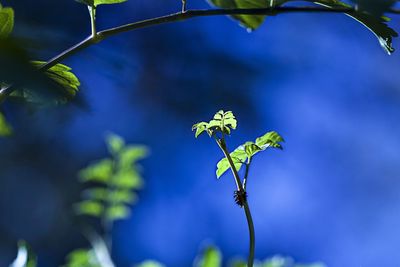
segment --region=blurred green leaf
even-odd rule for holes
[[[96,258],[93,251],[88,249],[79,249],[72,251],[67,257],[67,263],[62,267],[101,267]]]
[[[92,182],[96,182],[107,183],[109,180],[112,174],[113,170],[113,161],[110,159],[104,159],[90,165],[84,169],[79,172],[79,175],[81,179],[81,181],[86,182],[90,181]]]
[[[132,168],[128,169],[123,169],[119,170],[115,173],[113,178],[110,182],[110,185],[114,186],[118,188],[127,189],[138,189],[142,188],[143,182],[141,178],[137,172]]]
[[[12,135],[13,131],[12,128],[7,122],[3,114],[3,113],[0,112],[0,137],[6,137]]]
[[[77,204],[77,206],[76,210],[78,214],[87,215],[96,217],[100,217],[101,216],[104,209],[103,205],[100,202],[92,200],[86,200]]]
[[[108,147],[109,152],[116,155],[117,154],[121,151],[125,144],[124,140],[119,136],[115,134],[109,133],[106,138],[106,142]]]
[[[9,267],[35,267],[37,266],[37,262],[36,255],[35,256],[31,249],[25,241],[19,241],[18,244],[18,251],[16,259],[11,264]]]
[[[148,260],[146,261],[145,261],[137,265],[134,266],[136,267],[164,267],[166,266],[158,262],[152,260]]]
[[[14,24],[14,11],[13,9],[9,7],[5,7],[4,9],[0,3],[0,38],[6,38],[10,35],[13,30]]]
[[[146,146],[136,145],[129,145],[124,147],[125,148],[120,151],[119,158],[119,162],[121,167],[131,166],[133,164],[137,161],[145,158],[148,156],[149,152],[148,148]]]
[[[200,258],[196,264],[196,267],[220,267],[222,263],[222,258],[221,254],[217,248],[213,247],[210,247],[206,248],[201,258]]]
[[[136,198],[136,194],[129,190],[124,189],[118,190],[118,189],[111,192],[110,192],[107,198],[107,201],[111,202],[109,203],[125,204],[123,203],[129,204],[133,204],[135,201],[137,197]]]
[[[130,212],[129,208],[123,205],[112,205],[106,209],[106,218],[111,221],[112,221],[125,218],[129,216]]]
[[[148,152],[147,147],[139,145],[126,145],[122,137],[115,134],[109,134],[106,138],[106,142],[111,158],[107,158],[94,163],[80,171],[79,175],[82,182],[93,182],[97,184],[83,191],[83,195],[84,201],[78,204],[77,210],[79,214],[90,215],[102,218],[110,222],[128,217],[130,213],[130,206],[136,202],[137,198],[136,190],[142,188],[143,182],[137,162],[147,156]]]

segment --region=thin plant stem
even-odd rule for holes
[[[249,172],[251,162],[252,158],[253,157],[249,157],[247,163],[245,165],[245,173],[243,181],[243,189],[246,191],[247,184]]]
[[[249,249],[248,262],[247,266],[249,267],[253,267],[254,260],[255,246],[255,234],[254,225],[249,205],[248,204],[246,197],[244,200],[243,206],[245,213],[249,231]],[[226,145],[225,140],[224,138],[220,139],[215,138],[218,145],[227,159],[229,163],[230,167],[231,170],[235,179],[236,184],[238,191],[242,192],[246,192],[245,191],[242,184],[237,170],[230,155]]]

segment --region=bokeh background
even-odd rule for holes
[[[114,243],[113,256],[118,266],[127,267],[147,259],[154,259],[173,267],[190,267],[195,256],[206,243],[219,246],[226,260],[247,255],[247,227],[243,213],[233,202],[234,180],[226,174],[219,181],[215,177],[215,164],[222,156],[215,144],[205,136],[196,140],[191,130],[192,123],[209,119],[218,109],[233,110],[239,120],[238,128],[229,139],[229,146],[233,148],[270,130],[276,130],[285,138],[284,151],[274,150],[259,154],[252,165],[248,189],[257,235],[256,257],[263,258],[277,254],[290,256],[301,262],[321,261],[332,267],[400,267],[400,223],[400,51],[389,57],[370,32],[348,17],[338,14],[287,14],[268,18],[260,29],[249,33],[227,17],[200,18],[121,34],[79,53],[65,61],[79,77],[82,83],[80,94],[86,104],[43,109],[36,109],[9,102],[5,105],[5,113],[15,129],[14,137],[0,140],[0,266],[7,266],[15,256],[17,239],[26,239],[39,256],[39,267],[54,267],[63,263],[66,254],[74,248],[89,246],[81,234],[81,220],[75,217],[71,207],[79,200],[81,187],[77,180],[77,171],[89,163],[107,155],[104,137],[110,130],[122,136],[130,143],[146,144],[151,150],[151,156],[142,162],[146,186],[139,194],[140,200],[133,208],[131,218],[116,223],[113,235]],[[90,30],[86,7],[71,0],[57,1],[2,1],[2,5],[15,7],[16,25],[14,34],[37,59],[46,60],[87,36]],[[179,0],[132,0],[124,4],[100,7],[98,11],[98,27],[102,29],[119,24],[179,11]],[[205,8],[209,5],[201,0],[189,0],[190,8]],[[395,17],[390,24],[399,30],[400,17]],[[393,44],[400,49],[399,40]]]

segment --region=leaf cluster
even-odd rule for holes
[[[236,129],[237,125],[237,121],[235,117],[231,111],[224,112],[223,110],[219,110],[214,116],[213,119],[208,122],[200,122],[192,126],[192,131],[196,130],[195,135],[196,138],[205,131],[211,137],[215,135],[218,132],[229,135],[231,133],[231,129]]]
[[[142,188],[143,182],[139,168],[138,161],[146,157],[148,153],[147,147],[136,145],[126,145],[122,138],[114,134],[109,134],[106,140],[111,157],[100,160],[81,170],[79,174],[81,182],[89,185],[89,188],[83,191],[83,196],[84,200],[77,205],[77,210],[78,214],[88,215],[102,219],[109,222],[116,220],[125,218],[129,216],[130,210],[129,206],[135,203],[137,199],[136,191]]]

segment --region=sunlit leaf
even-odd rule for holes
[[[243,146],[240,146],[234,150],[230,155],[234,164],[236,170],[239,171],[241,168],[243,163],[245,163],[247,159],[247,156]],[[216,176],[219,178],[231,167],[227,158],[222,158],[217,164]]]
[[[7,122],[3,114],[0,111],[0,137],[6,137],[11,135],[13,131],[12,128]]]
[[[53,80],[58,84],[63,87],[65,91],[66,98],[61,101],[66,101],[70,99],[75,96],[79,89],[80,83],[79,79],[77,78],[75,74],[71,72],[71,68],[63,64],[57,64],[44,72],[46,75]],[[32,61],[32,64],[38,68],[46,63],[47,62],[41,61]]]
[[[269,147],[277,148],[282,149],[281,142],[284,142],[284,140],[277,132],[273,131],[271,132],[269,132],[262,136],[256,139],[256,145],[260,147],[260,148],[264,150]]]
[[[275,148],[283,149],[280,143],[284,141],[282,137],[278,133],[274,132],[269,132],[264,135],[256,139],[256,142],[247,142],[242,145],[238,147],[232,152],[230,154],[236,170],[238,171],[241,169],[242,165],[246,163],[259,152],[263,151],[270,147]],[[223,158],[217,163],[217,167],[216,174],[218,178],[224,174],[230,167],[229,162],[227,158]]]
[[[8,37],[13,30],[14,24],[14,11],[12,8],[8,7],[2,7],[1,3],[0,6],[0,38],[4,38]]]
[[[197,138],[202,132],[206,131],[210,137],[216,132],[219,132],[225,134],[230,134],[230,133],[232,129],[236,129],[237,125],[237,121],[235,117],[231,111],[223,112],[225,111],[221,110],[214,115],[213,119],[208,122],[200,122],[192,126],[192,131],[196,130],[195,137]]]

